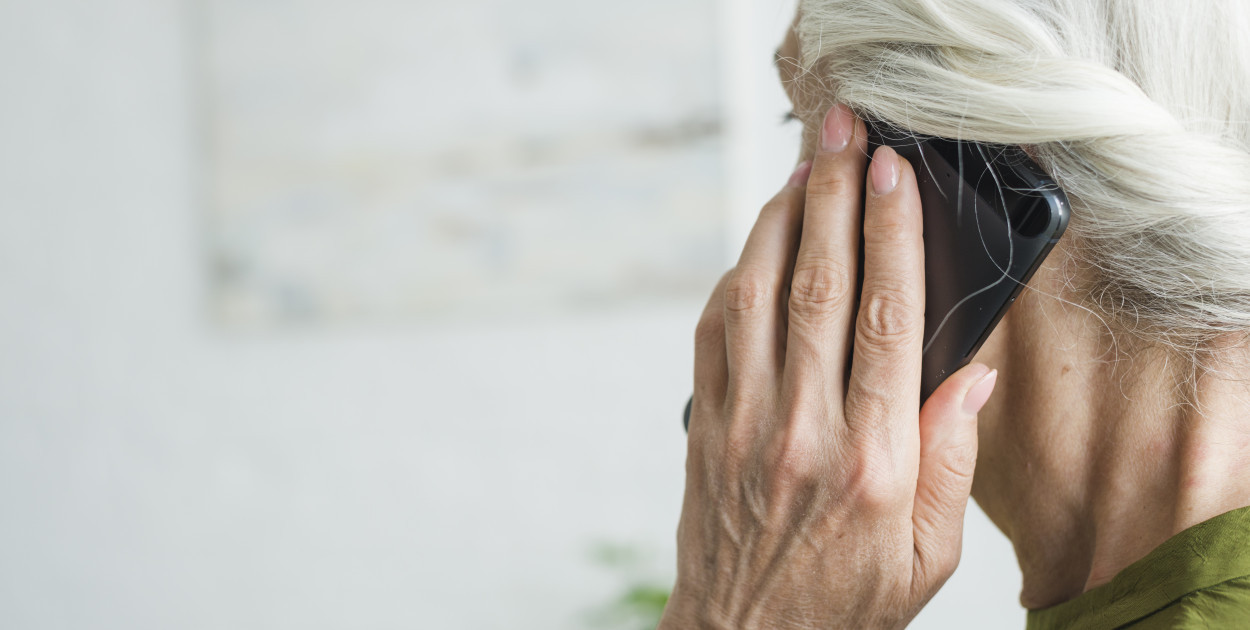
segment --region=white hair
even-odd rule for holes
[[[801,0],[798,30],[801,70],[820,79],[831,97],[859,112],[918,134],[1021,146],[1065,189],[1073,206],[1068,234],[1074,241],[1074,261],[1093,272],[1093,285],[1081,288],[1088,301],[1128,331],[1192,354],[1219,338],[1250,331],[1250,6],[1246,0]]]

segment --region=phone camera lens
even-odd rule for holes
[[[1013,207],[1010,215],[1013,230],[1022,236],[1028,238],[1036,237],[1042,233],[1047,226],[1050,217],[1048,201],[1044,197],[1030,196],[1024,196]]]

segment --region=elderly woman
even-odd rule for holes
[[[959,563],[964,510],[970,493],[1014,545],[1023,575],[1022,599],[1032,628],[1250,627],[1250,391],[1246,330],[1250,327],[1250,4],[1242,0],[805,0],[778,56],[783,83],[806,130],[800,164],[785,187],[762,210],[737,265],[716,288],[698,328],[685,500],[678,532],[678,580],[660,628],[869,628],[906,626]],[[970,365],[949,377],[921,407],[919,397],[924,301],[922,222],[914,166],[884,146],[867,162],[864,117],[924,135],[1020,146],[1065,188],[1073,206],[1070,229]]]

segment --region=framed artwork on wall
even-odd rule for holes
[[[714,0],[649,0],[607,4],[557,0],[468,0],[452,3],[369,0],[201,0],[204,82],[211,307],[217,321],[230,327],[475,318],[558,312],[702,296],[723,270],[725,233],[722,99]]]

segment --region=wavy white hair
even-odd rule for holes
[[[798,30],[801,69],[822,81],[832,97],[864,115],[888,121],[917,134],[1023,146],[1066,190],[1074,207],[1069,231],[1076,263],[1093,271],[1093,286],[1081,287],[1089,302],[1126,330],[1185,353],[1199,352],[1219,336],[1250,331],[1250,7],[1247,0],[801,0]]]

